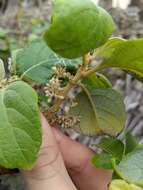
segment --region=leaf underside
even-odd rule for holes
[[[48,82],[51,78],[52,77],[54,72],[52,68],[56,65],[65,67],[66,68],[70,70],[71,69],[74,67],[76,68],[81,61],[80,59],[72,60],[62,58],[55,54],[46,44],[43,40],[38,39],[30,43],[23,49],[16,52],[13,57],[13,62],[15,63],[14,68],[15,71],[16,69],[16,73],[20,76],[22,75],[24,79],[29,80],[42,84],[48,83]]]
[[[143,80],[143,50],[142,52],[143,46],[143,38],[137,39],[126,40],[119,38],[111,38],[106,44],[100,48],[96,50],[95,55],[96,58],[102,61],[100,65],[100,69],[103,69],[112,67],[119,68],[134,75],[139,79]]]
[[[13,168],[28,169],[32,167],[36,159],[39,148],[41,144],[41,128],[39,116],[39,112],[37,102],[38,102],[37,95],[31,87],[25,83],[18,81],[20,82],[15,82],[11,84],[4,89],[0,89],[0,147],[0,166],[11,169]]]
[[[77,96],[76,100],[78,104],[79,105],[75,107],[71,110],[71,114],[75,115],[75,117],[78,116],[80,117],[80,124],[73,127],[76,131],[81,133],[87,135],[91,136],[104,133],[114,136],[121,132],[124,126],[125,120],[125,113],[124,104],[123,102],[120,94],[114,90],[109,88],[110,89],[99,89],[89,90],[85,87],[82,92]]]

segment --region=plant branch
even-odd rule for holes
[[[88,57],[87,59],[88,55],[86,55],[83,57],[83,61],[82,66],[81,64],[76,74],[73,78],[73,79],[70,80],[66,87],[63,88],[63,90],[60,95],[61,96],[64,98],[67,97],[68,94],[71,89],[76,86],[81,79],[84,74],[84,73],[86,69],[87,64],[88,66],[88,59],[89,61]],[[49,110],[47,115],[49,119],[51,119],[53,114],[58,110],[62,102],[62,101],[63,100],[58,98],[55,103]]]
[[[57,98],[56,102],[54,104],[48,111],[47,115],[48,119],[51,119],[53,115],[59,108],[62,102],[62,100],[67,97],[68,94],[70,90],[76,86],[81,79],[88,76],[97,71],[98,71],[99,67],[100,67],[101,69],[100,64],[98,64],[93,68],[89,69],[91,70],[87,70],[86,71],[87,67],[91,61],[91,57],[90,59],[89,54],[88,54],[83,57],[83,61],[82,65],[80,65],[79,69],[78,69],[76,74],[73,78],[73,79],[70,80],[66,87],[64,87],[62,92],[60,93],[60,96],[64,97],[63,98],[63,99],[59,98]]]

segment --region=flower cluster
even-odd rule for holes
[[[56,76],[58,78],[68,78],[69,80],[73,78],[73,76],[68,72],[67,72],[65,68],[61,66],[55,66],[54,68],[53,66],[54,76]]]
[[[60,82],[59,78],[58,78],[54,76],[49,82],[44,89],[45,91],[46,96],[49,98],[49,101],[57,98],[63,99],[63,96],[60,95],[62,90],[61,86],[61,82]]]
[[[48,98],[48,101],[51,106],[54,105],[55,101],[59,99],[60,100],[62,100],[59,109],[54,113],[52,118],[49,119],[49,123],[52,125],[58,125],[62,127],[63,128],[73,128],[73,126],[76,126],[80,124],[80,117],[76,116],[71,116],[69,113],[69,112],[71,108],[76,106],[78,104],[75,102],[75,98],[77,94],[82,90],[77,86],[70,90],[66,97],[63,96],[63,93],[65,86],[62,85],[63,80],[65,80],[65,79],[69,81],[72,80],[73,76],[68,71],[67,73],[66,69],[60,66],[56,66],[58,67],[53,67],[54,74],[50,81],[48,83],[44,88],[45,93]]]
[[[65,115],[61,115],[59,116],[58,116],[52,119],[51,121],[51,125],[55,125],[54,124],[61,126],[63,128],[74,128],[72,127],[80,124],[80,118],[77,116],[71,116]]]
[[[57,99],[64,99],[64,97],[62,95],[63,87],[61,86],[62,82],[63,79],[67,79],[69,80],[73,77],[70,73],[66,71],[66,69],[60,66],[57,66],[53,67],[54,74],[52,78],[45,87],[45,89],[44,87],[45,93],[49,100],[49,102],[52,102]]]

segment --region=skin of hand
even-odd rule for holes
[[[24,171],[22,172],[24,176],[27,186],[28,190],[108,190],[108,185],[111,180],[112,172],[110,171],[98,169],[92,165],[91,160],[94,154],[91,150],[80,144],[70,139],[59,131],[58,129],[50,127],[45,118],[41,115],[41,120],[43,132],[43,142],[39,154],[38,158],[32,170],[28,171]]]

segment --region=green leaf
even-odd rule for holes
[[[134,151],[126,155],[122,161],[121,161],[119,165],[115,165],[115,169],[119,176],[123,179],[129,182],[129,183],[133,183],[135,184],[143,187],[143,163],[142,165],[143,161],[143,149],[137,149],[139,150],[134,150]]]
[[[119,68],[128,72],[135,75],[137,78],[142,79],[143,77],[143,50],[142,52],[143,46],[143,38],[139,39],[124,40],[119,38],[111,38],[106,44],[100,48],[95,52],[95,57],[99,60],[101,60],[100,67],[99,65],[99,70],[111,67]]]
[[[78,104],[76,107],[72,108],[71,113],[72,114],[80,118],[80,124],[73,127],[77,132],[83,133],[83,134],[92,136],[97,134],[104,133],[115,136],[122,131],[125,121],[125,113],[124,104],[122,98],[120,94],[114,90],[110,89],[98,89],[88,90],[87,88],[83,87],[83,91],[77,96],[76,100]]]
[[[69,67],[69,68],[74,66],[75,67],[79,64],[80,60],[81,59],[71,60],[61,58],[54,53],[46,44],[44,41],[40,40],[36,40],[28,44],[29,45],[22,50],[21,50],[16,53],[13,60],[15,64],[13,66],[15,71],[16,68],[16,70],[18,75],[22,75],[22,79],[23,78],[27,80],[31,80],[40,83],[47,83],[50,78],[51,80],[52,74],[53,76],[53,71],[52,67],[56,65],[60,65],[64,67]]]
[[[30,86],[23,82],[19,81],[20,82],[15,82],[11,84],[5,88],[0,90],[0,166],[11,169],[15,168],[26,169],[30,169],[37,158],[37,154],[39,150],[41,143],[41,127],[39,115],[38,103],[38,99],[36,94],[34,90]]]
[[[80,57],[87,53],[91,50],[96,48],[104,44],[112,34],[114,25],[112,18],[105,10],[95,4],[94,0],[61,0],[53,0],[54,8],[51,25],[46,32],[44,36],[45,40],[49,46],[53,50],[58,54],[64,57],[69,58],[75,58]]]
[[[130,133],[127,133],[126,136],[126,149],[125,153],[127,154],[131,152],[137,148],[138,146],[139,148],[139,140],[134,136]]]
[[[83,79],[82,82],[84,85],[91,89],[96,88],[112,88],[112,84],[111,83],[104,75],[97,73],[95,74],[93,74]]]
[[[111,161],[113,157],[112,156],[112,155],[104,153],[100,153],[102,154],[97,154],[93,157],[92,162],[96,168],[109,169],[113,169],[112,162]]]
[[[125,150],[125,146],[122,141],[119,140],[111,137],[109,138],[103,138],[98,145],[98,147],[99,147],[104,151],[107,153],[111,154],[116,160],[121,161],[123,156],[124,156]]]
[[[142,188],[133,184],[130,184],[130,186],[131,190],[143,190]]]
[[[131,190],[129,184],[126,182],[122,180],[113,180],[110,185],[109,188],[109,190]]]
[[[126,181],[122,180],[113,180],[110,185],[109,188],[109,190],[141,190],[143,189],[133,184],[128,184]]]

